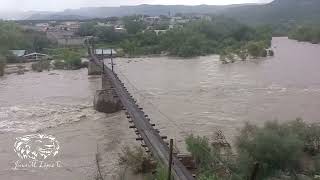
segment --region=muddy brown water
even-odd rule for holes
[[[274,38],[272,46],[275,52],[275,57],[247,61],[224,65],[219,62],[218,56],[208,56],[189,59],[182,59],[166,57],[149,57],[128,59],[122,58],[115,59],[116,66],[115,70],[142,107],[156,125],[162,134],[174,139],[180,149],[184,151],[184,138],[191,133],[198,135],[212,136],[215,131],[220,129],[231,141],[246,121],[260,125],[269,120],[277,120],[283,122],[300,117],[308,122],[317,123],[320,119],[320,57],[320,45],[298,42],[284,38]],[[0,136],[3,140],[13,137],[12,133],[24,134],[50,128],[49,132],[54,135],[60,131],[67,129],[71,136],[60,136],[63,143],[73,142],[76,147],[78,143],[71,141],[73,124],[82,123],[74,127],[79,127],[74,136],[87,136],[80,130],[84,128],[86,133],[91,134],[89,124],[92,119],[97,119],[95,128],[99,127],[104,134],[97,140],[103,144],[103,151],[110,151],[106,161],[105,166],[112,175],[115,170],[116,155],[121,150],[121,146],[135,140],[134,134],[130,134],[126,124],[118,121],[126,121],[125,115],[116,114],[112,119],[92,110],[92,103],[94,92],[101,87],[101,79],[97,77],[88,77],[86,69],[74,71],[55,71],[38,73],[27,72],[23,75],[10,74],[0,78]],[[12,149],[12,145],[8,143],[8,148],[1,151],[0,156],[12,161],[11,156],[16,158]],[[79,142],[79,146],[87,142],[93,143],[92,139]],[[120,144],[109,150],[111,144]],[[72,159],[70,155],[71,162],[77,163],[77,158]],[[1,154],[10,153],[10,158]],[[8,167],[4,162],[0,167]],[[53,129],[62,126],[67,128]],[[107,159],[112,156],[112,161]],[[64,153],[70,152],[71,148]],[[90,138],[95,138],[93,134]],[[7,144],[4,140],[3,145]]]
[[[181,144],[186,134],[191,133],[201,135],[212,136],[213,132],[220,129],[230,138],[234,137],[245,122],[251,122],[260,125],[269,120],[278,120],[282,122],[300,117],[309,122],[319,122],[320,112],[320,45],[299,42],[283,38],[273,38],[272,47],[275,52],[275,56],[264,59],[253,60],[224,65],[220,63],[217,56],[209,56],[183,60],[165,57],[150,58],[116,59],[116,70],[140,104],[155,122],[163,133],[175,138]]]

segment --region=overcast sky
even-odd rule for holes
[[[25,11],[33,10],[52,11],[60,11],[66,9],[76,9],[81,7],[112,6],[128,5],[149,4],[161,4],[170,5],[174,4],[195,5],[203,4],[218,5],[232,4],[249,3],[260,3],[269,2],[273,0],[0,0],[0,11],[10,11],[14,10]]]

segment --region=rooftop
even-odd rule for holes
[[[26,54],[26,50],[9,50],[12,54],[18,57],[21,57],[25,55]]]

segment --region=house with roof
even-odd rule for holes
[[[9,51],[11,54],[7,57],[9,61],[14,62],[21,62],[25,60],[24,54],[25,56],[27,53],[27,51],[25,50],[9,50]]]

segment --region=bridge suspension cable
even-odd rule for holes
[[[146,97],[141,93],[139,92],[142,91],[138,89],[129,79],[121,70],[122,69],[118,68],[117,69],[119,73],[127,82],[138,95],[142,97],[143,100],[141,101],[144,101],[149,104],[151,104],[153,108],[151,109],[155,109],[161,115],[166,119],[172,123],[180,130],[182,134],[186,136],[191,135],[187,133],[186,133],[184,129],[181,128],[181,125],[178,124],[172,119],[167,115],[164,113]],[[221,160],[220,161],[221,165],[225,168],[229,170],[232,174],[232,175],[236,176],[236,177],[241,179],[241,177],[231,169]],[[207,153],[211,154],[213,152],[211,152],[207,149],[201,146],[198,146]]]
[[[185,132],[186,131],[179,126],[182,126],[178,124],[172,119],[167,115],[160,110],[157,106],[150,101],[149,101],[147,97],[146,97],[141,93],[139,92],[142,91],[138,89],[124,74],[120,69],[121,68],[117,68],[118,71],[122,77],[124,77],[128,84],[135,90],[138,95],[142,97],[143,104],[150,104],[152,107],[152,109],[155,109],[159,114],[172,123],[178,128],[181,132],[182,133],[187,136],[188,134],[189,136],[189,134]]]

